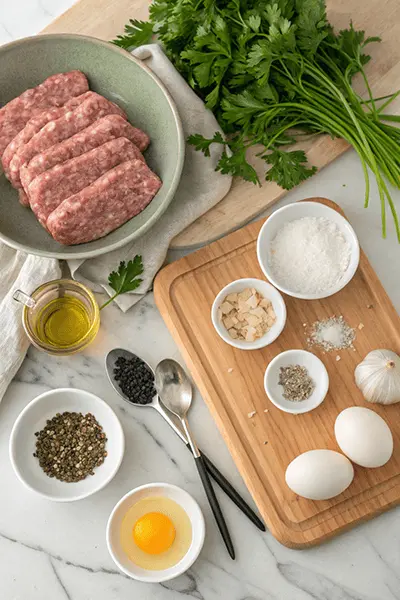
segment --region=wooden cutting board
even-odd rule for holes
[[[355,28],[365,29],[368,35],[380,35],[383,39],[383,43],[371,45],[369,51],[373,58],[367,69],[374,92],[379,96],[387,94],[400,88],[400,46],[398,42],[400,17],[400,0],[363,0],[361,9],[359,0],[327,0],[328,14],[331,23],[338,29],[347,28],[352,18]],[[219,204],[204,215],[173,240],[172,248],[181,248],[198,246],[218,238],[248,222],[283,196],[286,192],[274,183],[264,183],[262,188],[235,178],[231,191]],[[85,34],[108,40],[123,32],[124,26],[130,18],[147,19],[149,0],[81,0],[44,30],[45,34],[65,32]],[[324,135],[300,145],[306,150],[310,163],[322,169],[349,148],[343,140],[332,140]],[[256,159],[254,151],[251,160],[263,181],[263,161]],[[392,112],[396,112],[393,105]]]
[[[164,268],[155,280],[155,297],[158,308],[182,353],[195,382],[207,404],[250,491],[271,533],[284,545],[299,548],[319,543],[334,535],[399,503],[400,499],[400,415],[398,405],[383,407],[366,403],[354,382],[354,369],[369,351],[378,348],[388,348],[400,353],[400,318],[363,252],[358,271],[346,288],[332,297],[319,301],[305,301],[285,296],[288,315],[286,327],[276,342],[261,350],[243,351],[233,348],[221,340],[212,326],[210,312],[214,298],[223,286],[236,279],[244,277],[264,278],[256,258],[256,240],[263,221],[258,221]],[[298,497],[285,485],[285,468],[300,453],[313,449],[324,448],[338,450],[334,436],[334,421],[341,410],[353,405],[367,406],[381,415],[389,425],[394,435],[394,454],[386,465],[377,469],[366,469],[355,466],[355,479],[346,491],[332,500],[315,502]],[[263,388],[263,375],[268,364],[279,352],[295,348],[307,348],[307,325],[333,315],[341,315],[356,330],[355,351],[349,350],[325,354],[314,347],[312,351],[326,364],[330,380],[329,392],[322,404],[312,412],[300,416],[282,412],[269,401]],[[340,211],[337,205],[325,199],[314,199]]]

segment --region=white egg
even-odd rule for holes
[[[291,462],[287,468],[285,477],[287,484],[292,491],[298,495],[311,500],[326,500],[334,497],[343,492],[352,482],[354,475],[354,470],[350,461],[344,456],[337,452],[325,449],[319,449],[306,452],[298,456]]]
[[[338,416],[335,423],[335,434],[337,442],[341,450],[345,454],[355,463],[364,467],[375,468],[384,465],[391,457],[393,450],[393,439],[392,434],[388,425],[378,414],[371,410],[363,407],[351,407],[342,411]]]

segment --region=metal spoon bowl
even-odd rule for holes
[[[141,404],[131,401],[127,395],[123,392],[115,378],[114,371],[116,362],[119,357],[122,357],[128,360],[136,357],[144,363],[155,377],[154,371],[148,363],[133,353],[125,349],[119,348],[115,348],[108,353],[105,359],[107,376],[114,390],[127,402],[132,406],[140,408],[153,408],[163,417],[174,430],[184,443],[187,444],[188,442],[181,425],[178,419],[165,408],[161,403],[158,395],[156,392],[150,403],[145,404]]]

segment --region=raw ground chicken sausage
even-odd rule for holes
[[[133,160],[117,166],[101,177],[91,185],[75,195],[63,201],[56,210],[52,212],[47,221],[47,229],[56,241],[65,245],[79,244],[92,241],[108,234],[139,213],[149,204],[161,186],[161,181],[150,169],[146,164],[138,160]]]
[[[43,151],[57,143],[72,136],[79,131],[87,127],[101,117],[110,114],[118,114],[126,119],[125,113],[115,104],[105,98],[94,92],[89,92],[86,100],[80,105],[73,110],[68,112],[57,120],[49,122],[37,133],[33,136],[29,142],[18,149],[13,158],[10,164],[10,180],[13,186],[18,189],[22,187],[19,176],[19,172],[22,166],[27,163],[37,154]]]
[[[79,96],[73,98],[67,102],[64,106],[43,111],[29,120],[24,127],[7,146],[1,159],[5,175],[9,178],[9,167],[12,159],[17,150],[23,145],[25,144],[49,122],[57,119],[78,106],[85,100],[91,92],[87,92]]]
[[[49,108],[62,106],[74,96],[78,96],[86,92],[89,88],[87,79],[84,74],[77,70],[66,73],[62,73],[51,76],[35,88],[29,89],[16,98],[12,100],[0,109],[0,157],[8,145],[19,132],[32,117]]]
[[[91,150],[113,139],[121,137],[125,137],[137,146],[140,151],[144,151],[148,146],[150,140],[146,133],[134,127],[120,116],[115,114],[103,117],[85,129],[71,137],[49,148],[45,151],[33,157],[31,161],[23,166],[20,171],[20,180],[26,192],[29,184],[39,175],[57,165]]]
[[[100,177],[116,166],[127,161],[135,159],[144,162],[144,158],[136,146],[126,138],[117,138],[79,156],[60,164],[36,177],[28,188],[28,195],[31,208],[42,225],[46,227],[47,218],[65,199],[79,192],[91,184]]]
[[[10,180],[10,164],[15,154],[19,148],[28,143],[33,136],[37,133],[49,122],[58,119],[84,102],[90,95],[90,91],[75,97],[68,101],[64,106],[47,110],[40,113],[28,121],[25,126],[10,143],[5,150],[2,157],[2,164],[6,177]],[[25,206],[29,206],[29,202],[28,197],[24,190],[20,188],[19,193],[19,202]]]
[[[6,177],[9,178],[9,170],[12,159],[17,150],[24,144],[25,144],[48,123],[61,117],[70,110],[72,110],[81,104],[87,99],[90,92],[86,92],[80,96],[76,96],[58,108],[51,108],[43,111],[28,121],[23,128],[8,145],[4,151],[1,160]]]

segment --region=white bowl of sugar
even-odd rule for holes
[[[290,296],[307,300],[314,300],[329,297],[343,289],[353,277],[359,264],[360,250],[357,236],[348,221],[336,211],[319,202],[301,201],[283,207],[274,212],[266,221],[260,231],[257,243],[257,255],[260,266],[265,276],[276,288]]]

